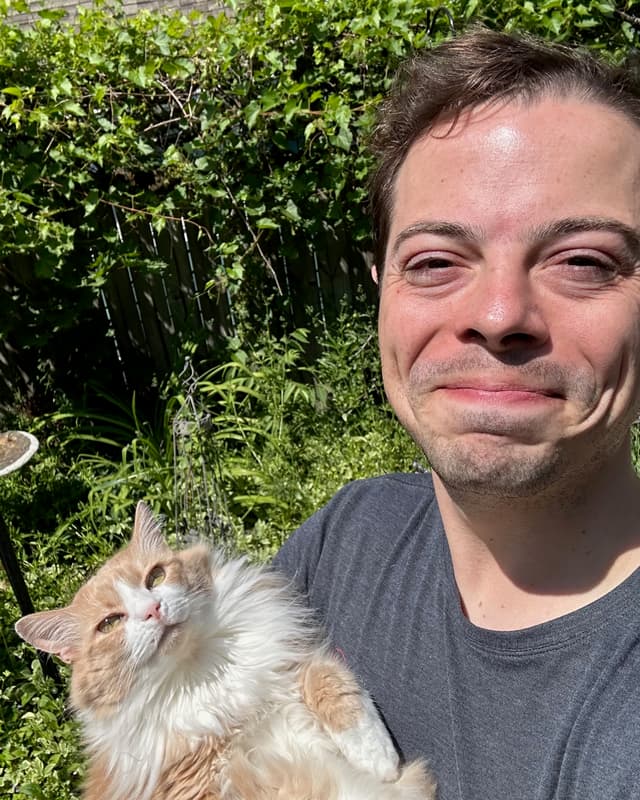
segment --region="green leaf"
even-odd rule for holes
[[[64,112],[71,114],[78,117],[83,117],[86,113],[82,107],[77,102],[73,101],[66,101],[62,103],[61,107]]]
[[[279,105],[281,105],[282,101],[282,97],[279,92],[271,91],[266,91],[262,96],[261,102],[261,106],[264,111],[268,111]]]
[[[479,4],[479,0],[468,0],[464,12],[465,19],[470,20],[473,16]]]
[[[193,75],[196,71],[196,67],[192,60],[184,58],[176,58],[174,59],[162,61],[161,70],[174,79],[184,78]]]
[[[155,74],[155,70],[152,64],[148,62],[148,64],[139,66],[134,69],[126,71],[124,77],[135,85],[141,88],[147,88],[153,79]]]
[[[19,788],[19,792],[27,797],[34,798],[37,800],[45,800],[45,795],[40,786],[31,782],[26,784],[22,784]]]
[[[301,219],[298,208],[294,201],[291,199],[289,199],[286,204],[285,208],[283,210],[283,215],[290,220],[296,222],[301,222]]]
[[[94,212],[98,205],[100,201],[100,192],[96,189],[91,189],[83,202],[85,216],[88,216]]]
[[[256,101],[252,101],[254,102],[249,103],[244,110],[245,119],[250,130],[253,129],[257,121],[262,110],[262,107],[260,103]]]
[[[269,218],[263,217],[259,219],[255,222],[257,229],[278,229],[279,225],[273,220]]]
[[[299,101],[297,98],[290,98],[286,103],[284,107],[284,117],[285,123],[289,123],[296,113],[301,109]]]
[[[69,96],[73,95],[73,87],[71,82],[68,77],[64,77],[57,85],[60,92]]]
[[[348,151],[350,150],[353,140],[353,135],[351,130],[349,127],[341,126],[336,134],[330,137],[330,141],[336,146],[343,150]]]

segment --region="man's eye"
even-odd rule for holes
[[[124,614],[113,614],[106,617],[98,624],[97,629],[100,633],[108,633],[118,626],[118,625],[124,618]]]
[[[568,256],[564,259],[565,268],[570,274],[570,276],[579,280],[584,280],[598,282],[604,282],[609,281],[620,273],[620,267],[616,262],[596,255],[576,253]]]
[[[413,262],[409,262],[405,269],[412,270],[422,269],[427,270],[435,270],[444,269],[452,266],[451,260],[441,257],[424,257]]]
[[[407,281],[412,284],[428,286],[431,285],[439,285],[449,282],[457,274],[456,263],[451,259],[444,256],[433,255],[428,257],[427,255],[417,257],[407,262],[404,267],[403,272]]]
[[[574,255],[567,259],[567,263],[571,266],[592,268],[607,271],[615,271],[616,269],[615,265],[611,263],[593,256],[585,255]]]

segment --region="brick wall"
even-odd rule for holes
[[[132,15],[144,9],[151,10],[158,9],[191,11],[196,10],[202,13],[219,13],[221,8],[224,4],[223,0],[168,0],[164,2],[157,0],[123,0],[123,7],[126,13]],[[78,7],[92,7],[92,0],[77,2],[70,0],[44,0],[40,3],[36,1],[31,3],[31,7],[36,10],[42,7],[52,10],[57,9],[65,9],[69,19],[73,19]],[[36,14],[14,14],[8,13],[8,20],[20,24],[29,24]]]

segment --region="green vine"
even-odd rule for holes
[[[607,2],[551,0],[542,3],[505,1],[500,9],[477,0],[453,0],[445,13],[430,19],[437,7],[420,0],[232,0],[227,14],[140,13],[127,18],[118,2],[98,2],[90,9],[79,8],[74,24],[65,22],[60,11],[40,11],[32,27],[16,26],[10,13],[28,6],[0,1],[0,122],[0,334],[15,350],[45,353],[64,347],[57,338],[94,314],[98,295],[113,270],[162,271],[166,265],[141,234],[141,226],[150,225],[160,237],[171,223],[183,220],[197,239],[200,258],[206,260],[209,292],[226,290],[240,298],[279,290],[272,265],[274,254],[295,259],[301,243],[333,235],[367,248],[369,232],[364,189],[369,166],[365,145],[375,106],[400,59],[414,48],[426,47],[477,19],[497,28],[521,28],[555,39],[583,42],[621,59],[635,36],[632,24],[617,17]],[[114,226],[114,210],[118,215],[120,231]]]

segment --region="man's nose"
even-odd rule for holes
[[[541,299],[536,292],[531,272],[522,265],[515,266],[511,263],[482,267],[469,289],[464,308],[460,310],[459,325],[459,335],[464,341],[477,343],[495,352],[538,348],[548,341],[549,333],[544,310],[541,306]]]

